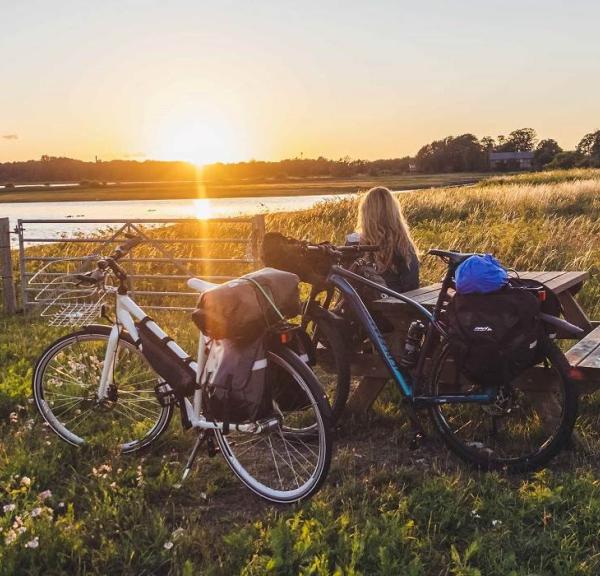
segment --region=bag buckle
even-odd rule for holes
[[[166,381],[160,381],[154,388],[155,393],[157,398],[160,405],[164,407],[175,405],[177,401],[173,390],[170,386]]]

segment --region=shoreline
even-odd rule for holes
[[[206,199],[266,197],[283,197],[321,195],[340,195],[353,194],[377,185],[384,185],[395,191],[404,191],[470,185],[477,183],[492,174],[440,174],[397,177],[385,177],[353,179],[308,180],[303,182],[288,182],[230,185],[214,185],[198,184],[190,187],[189,183],[160,183],[140,186],[134,184],[108,185],[100,188],[80,187],[18,189],[0,190],[0,204],[47,202],[88,202],[109,201]]]

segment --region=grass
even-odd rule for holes
[[[317,178],[274,180],[246,183],[179,182],[132,184],[123,183],[103,186],[51,187],[35,186],[5,190],[0,189],[0,202],[46,202],[69,201],[148,200],[202,198],[223,198],[302,195],[339,194],[354,193],[358,190],[364,190],[379,184],[388,186],[396,190],[402,190],[457,185],[476,182],[486,176],[485,174],[459,174],[415,175],[378,177],[330,178]]]
[[[168,435],[143,456],[120,457],[108,446],[76,450],[57,441],[39,420],[29,399],[32,366],[38,354],[58,333],[41,322],[1,317],[0,323],[0,574],[106,574],[294,574],[521,575],[595,575],[600,573],[600,547],[597,536],[600,502],[598,394],[582,399],[577,429],[583,446],[561,454],[548,469],[531,475],[482,474],[460,464],[433,437],[413,452],[408,447],[411,436],[395,391],[387,387],[369,416],[344,423],[338,433],[336,456],[325,488],[310,501],[292,509],[269,506],[252,497],[233,477],[220,458],[202,457],[188,484],[181,491],[173,488],[192,441],[174,422]],[[550,177],[488,182],[466,189],[436,190],[401,195],[401,201],[422,251],[434,246],[493,252],[505,263],[518,268],[591,270],[592,277],[577,298],[591,316],[600,320],[600,172],[555,173]],[[355,200],[330,201],[305,212],[267,216],[267,228],[310,239],[339,241],[354,228]],[[175,314],[162,319],[186,346],[192,347],[194,328]],[[192,234],[230,234],[227,230],[188,224],[192,228],[163,230],[158,234],[188,236]],[[435,259],[423,258],[423,282],[438,280],[442,270]],[[232,254],[241,249],[233,245],[223,247]],[[80,245],[69,245],[69,250],[86,250]]]

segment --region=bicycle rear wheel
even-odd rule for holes
[[[142,449],[158,438],[168,426],[172,413],[172,405],[160,406],[153,387],[162,380],[151,368],[128,334],[121,334],[114,361],[113,384],[107,399],[97,400],[97,391],[111,328],[107,326],[95,325],[65,336],[50,345],[37,362],[32,382],[33,394],[37,408],[50,427],[62,440],[77,446],[90,443],[117,444],[122,453],[129,453]]]
[[[556,345],[551,342],[544,360],[537,365],[526,370],[506,385],[499,388],[496,402],[486,404],[466,403],[456,404],[452,403],[436,405],[429,410],[436,428],[449,448],[463,459],[483,469],[504,469],[517,472],[536,469],[544,465],[557,454],[571,434],[575,422],[577,410],[577,394],[568,376],[568,363]],[[429,390],[431,395],[481,393],[483,387],[472,382],[463,374],[457,374],[449,348],[447,344],[439,348],[433,360]]]
[[[267,371],[278,370],[279,382],[273,382],[271,387],[274,411],[278,416],[277,422],[264,431],[256,433],[242,432],[235,430],[233,425],[228,435],[216,430],[215,435],[222,454],[233,472],[254,493],[272,502],[281,503],[292,503],[309,497],[317,491],[325,479],[329,469],[332,453],[331,412],[325,396],[314,374],[296,354],[288,349],[282,347],[267,353]]]

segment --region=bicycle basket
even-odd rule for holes
[[[77,275],[85,271],[79,260],[65,259],[50,262],[41,268],[31,279],[28,284],[28,288],[35,291],[34,301],[42,307],[41,316],[47,319],[49,326],[70,326],[75,327],[82,326],[92,323],[101,313],[103,304],[108,294],[103,281],[96,285],[84,285]]]

